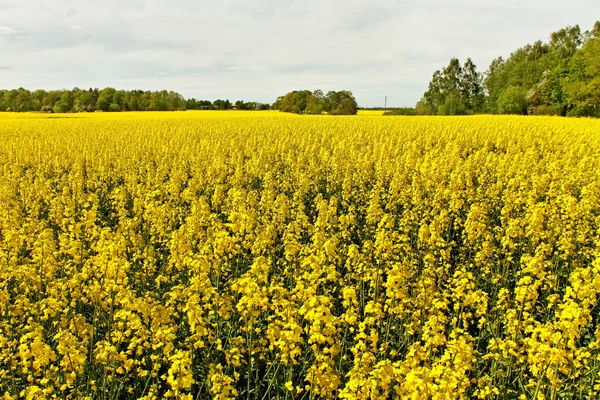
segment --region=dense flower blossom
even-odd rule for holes
[[[5,399],[205,398],[482,399],[599,398],[600,351],[600,121],[589,120],[482,116],[412,118],[295,116],[269,112],[188,112],[96,115],[78,114],[59,119],[39,114],[0,115],[0,396]]]

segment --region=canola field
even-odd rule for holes
[[[600,391],[600,121],[543,117],[382,117],[372,114],[349,117],[299,116],[268,112],[189,112],[173,113],[76,114],[72,116],[0,114],[0,395],[5,399],[393,399],[598,399]]]

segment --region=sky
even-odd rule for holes
[[[600,17],[600,0],[553,1],[425,0],[420,1],[312,0],[230,0],[126,0],[91,1],[87,0],[0,0],[0,88],[63,89],[113,86],[118,89],[175,90],[187,98],[273,102],[277,96],[299,89],[351,90],[361,107],[383,106],[386,95],[388,107],[413,106],[421,98],[434,71],[447,65],[450,58],[471,58],[483,73],[495,57],[508,55],[519,47],[537,40],[547,40],[552,31],[578,24],[584,30],[590,29]]]

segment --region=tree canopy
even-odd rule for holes
[[[520,48],[513,52],[506,60],[501,57],[494,59],[484,74],[478,73],[475,65],[469,57],[462,66],[457,58],[451,59],[447,67],[434,72],[428,88],[416,107],[417,113],[422,114],[454,115],[482,113],[588,116],[600,116],[600,21],[597,21],[591,31],[582,32],[579,26],[567,27],[551,34],[548,43],[538,41]]]
[[[301,114],[318,114],[327,113],[331,115],[355,115],[358,110],[358,105],[352,93],[346,90],[338,91],[329,91],[326,95],[318,89],[312,92],[307,90],[292,91],[283,96],[279,96],[271,108],[286,112]]]
[[[428,88],[419,104],[417,105],[417,109],[428,109],[428,113],[444,115],[457,115],[477,113],[481,111],[485,100],[482,85],[482,75],[476,71],[476,66],[469,57],[462,67],[460,61],[453,57],[447,67],[434,73]]]
[[[246,102],[239,100],[233,103],[228,100],[218,99],[214,101],[206,100],[186,99],[180,94],[173,91],[149,91],[135,90],[127,91],[108,87],[101,90],[92,88],[88,90],[76,88],[72,90],[58,90],[50,91],[40,90],[30,91],[23,88],[8,90],[0,90],[0,111],[26,112],[39,111],[61,113],[71,112],[118,111],[168,111],[195,110],[225,110],[233,108],[243,110],[262,110],[269,109],[269,104],[254,102]]]

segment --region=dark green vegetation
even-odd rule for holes
[[[414,108],[407,107],[403,107],[401,108],[397,108],[388,110],[383,113],[383,115],[396,115],[411,116],[418,115],[416,109]]]
[[[171,91],[150,91],[134,90],[130,91],[118,90],[109,87],[102,90],[96,89],[83,90],[78,88],[71,90],[57,90],[53,91],[37,90],[32,92],[23,88],[12,90],[0,90],[0,111],[29,112],[39,111],[60,113],[73,112],[118,111],[177,111],[189,109],[198,110],[225,110],[229,109],[252,110],[262,110],[269,109],[269,105],[260,103],[239,101],[232,103],[228,100],[219,99],[212,102],[208,100],[185,99],[178,93]]]
[[[358,109],[358,105],[351,91],[344,90],[339,92],[333,91],[329,91],[326,95],[320,90],[316,90],[312,92],[308,90],[291,91],[283,96],[279,96],[271,108],[286,112],[301,114],[318,114],[327,113],[331,115],[355,115]]]
[[[253,102],[246,102],[239,100],[232,104],[229,100],[224,100],[218,99],[212,102],[208,100],[197,100],[192,98],[187,100],[186,101],[186,109],[191,110],[225,110],[229,109],[246,110],[266,110],[270,109],[270,105],[265,103]]]
[[[457,58],[451,59],[447,67],[435,72],[423,97],[416,105],[416,114],[459,115],[480,113],[578,116],[600,116],[600,20],[591,31],[581,32],[580,26],[568,27],[552,33],[548,43],[538,41],[518,49],[506,60],[501,57],[494,59],[485,74],[479,73],[470,57],[462,66]]]

